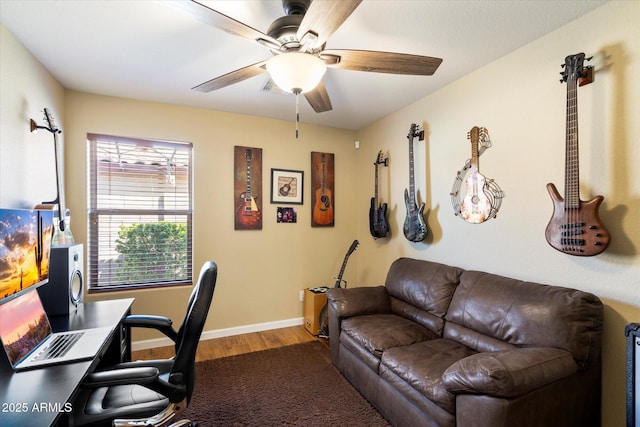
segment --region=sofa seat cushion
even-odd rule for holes
[[[404,380],[425,397],[452,414],[455,414],[455,395],[446,389],[443,382],[443,373],[454,363],[476,352],[454,341],[443,339],[435,339],[410,345],[390,348],[383,353],[380,364]],[[385,370],[381,368],[383,379]]]
[[[393,347],[410,345],[419,342],[436,338],[438,337],[432,332],[414,322],[394,314],[377,314],[375,315],[366,315],[353,317],[343,320],[341,325],[342,333],[347,335],[354,341],[365,348],[369,352],[379,358],[381,357],[384,351]]]

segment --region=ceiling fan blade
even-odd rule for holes
[[[210,80],[194,87],[191,89],[201,92],[210,92],[236,83],[261,74],[266,71],[265,65],[267,61],[262,61],[228,73]]]
[[[351,70],[384,73],[410,75],[432,75],[442,62],[442,58],[437,58],[417,55],[388,52],[357,50],[339,50],[325,50],[320,54],[320,58],[326,61],[328,67]]]
[[[316,113],[326,112],[332,110],[332,105],[327,91],[322,81],[320,81],[316,87],[312,90],[303,94]]]
[[[303,46],[303,50],[308,51],[320,48],[326,41],[344,22],[359,5],[362,0],[323,0],[321,1],[313,1],[306,12],[297,32],[297,37]]]
[[[163,1],[163,3],[189,14],[200,21],[229,33],[233,34],[258,43],[271,49],[281,49],[282,45],[278,40],[262,32],[202,4],[194,0]]]

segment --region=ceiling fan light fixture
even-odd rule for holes
[[[269,60],[266,65],[267,70],[277,85],[284,91],[297,94],[307,92],[314,89],[318,84],[325,73],[327,68],[325,63],[321,59],[314,55],[306,53],[294,52],[286,52],[273,57]]]

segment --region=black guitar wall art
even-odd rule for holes
[[[415,188],[414,165],[414,159],[413,142],[414,138],[419,136],[421,131],[416,124],[412,124],[407,137],[409,144],[409,190],[405,189],[404,196],[406,208],[406,217],[404,222],[403,231],[405,236],[409,241],[416,242],[422,241],[427,237],[428,229],[423,217],[424,203],[418,205],[416,201]]]

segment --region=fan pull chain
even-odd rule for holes
[[[296,94],[296,139],[298,139],[299,133],[298,129],[299,121],[299,95],[300,91],[297,91]]]

